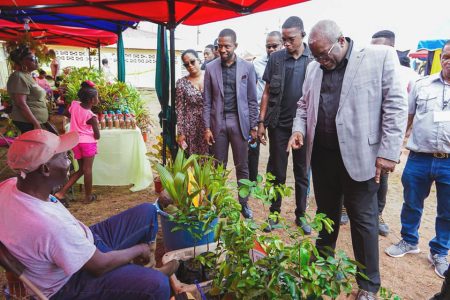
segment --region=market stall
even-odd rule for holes
[[[134,185],[129,189],[134,192],[142,190],[148,187],[153,179],[150,163],[146,155],[147,151],[146,146],[142,138],[141,131],[137,126],[135,129],[109,129],[101,130],[101,137],[98,143],[98,153],[95,158],[93,166],[93,185],[106,186],[119,186]],[[78,184],[83,184],[83,178],[79,179]]]

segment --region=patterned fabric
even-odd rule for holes
[[[187,149],[185,150],[188,155],[193,154],[208,154],[208,144],[204,141],[203,136],[205,129],[202,119],[203,107],[203,93],[194,87],[187,77],[183,77],[177,81],[176,88],[176,104],[177,124],[178,134],[186,136]]]

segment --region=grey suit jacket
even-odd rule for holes
[[[237,58],[236,64],[236,82],[237,104],[240,128],[244,139],[248,138],[251,129],[257,125],[258,111],[258,105],[256,97],[256,73],[252,64],[240,58]],[[221,60],[216,59],[206,65],[204,80],[204,99],[203,118],[205,127],[210,128],[214,136],[218,136],[223,120],[224,94]]]
[[[399,61],[394,49],[386,46],[374,45],[360,50],[353,47],[343,80],[339,106],[335,120],[340,149],[344,164],[351,178],[357,181],[365,181],[374,177],[376,170],[375,165],[377,157],[398,161],[405,132],[407,120],[407,96],[399,75]],[[309,167],[314,140],[320,97],[320,92],[323,73],[319,63],[314,61],[309,64],[303,88],[303,97],[299,100],[296,116],[293,127],[293,132],[298,131],[305,137],[304,144],[307,148],[307,163]]]

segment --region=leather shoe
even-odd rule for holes
[[[241,212],[242,216],[246,219],[253,219],[253,213],[251,209],[250,208],[247,203],[241,203]]]
[[[296,225],[302,229],[305,235],[311,235],[311,228],[309,224],[303,223],[299,217],[297,217],[295,221]]]
[[[377,297],[375,293],[363,290],[364,289],[359,289],[357,296],[356,295],[356,300],[377,300]]]
[[[269,218],[267,222],[268,224],[269,225],[262,230],[267,233],[268,233],[275,229],[275,227],[279,222],[278,218],[277,217],[274,221],[272,218]]]

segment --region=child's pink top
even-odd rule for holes
[[[97,143],[97,141],[94,137],[94,133],[92,125],[85,123],[93,117],[97,117],[90,109],[86,109],[81,106],[81,102],[73,100],[69,108],[69,111],[71,115],[70,127],[70,131],[78,132],[79,136],[79,143]]]
[[[52,90],[48,82],[45,78],[41,79],[38,77],[37,76],[36,81],[40,87],[42,87],[46,92],[50,92]]]

